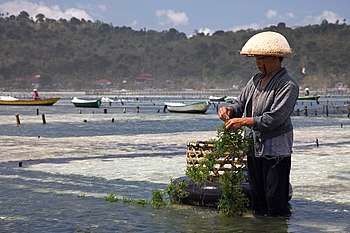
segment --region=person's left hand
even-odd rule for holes
[[[226,129],[230,130],[231,131],[235,131],[239,129],[242,125],[242,118],[234,118],[227,120],[225,124]]]
[[[225,125],[226,129],[233,131],[235,131],[242,127],[242,126],[246,126],[251,127],[253,126],[253,118],[251,117],[247,117],[249,118],[233,118],[226,121]]]

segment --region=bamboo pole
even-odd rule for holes
[[[19,114],[14,115],[16,116],[16,122],[17,126],[21,124],[20,121],[20,119]]]
[[[45,114],[42,114],[42,118],[43,124],[46,124]]]

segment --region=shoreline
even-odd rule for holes
[[[192,89],[172,90],[157,89],[137,90],[127,90],[123,89],[119,90],[105,89],[92,89],[90,90],[39,90],[39,95],[46,97],[50,96],[65,97],[84,96],[93,97],[110,96],[136,98],[137,97],[146,97],[150,98],[152,97],[156,98],[167,97],[198,98],[208,98],[210,95],[215,96],[238,96],[241,90],[225,89],[218,89],[196,90]],[[317,90],[312,91],[311,96],[315,95],[319,95],[323,98],[350,98],[350,88],[344,88],[340,89],[334,88],[327,89]],[[16,96],[31,97],[31,90],[15,90],[13,91],[0,91],[0,95],[7,96]],[[304,94],[303,90],[300,89],[299,96],[303,96]]]

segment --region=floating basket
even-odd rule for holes
[[[212,169],[206,182],[198,183],[188,176],[180,177],[173,181],[174,184],[179,184],[181,189],[186,191],[189,195],[181,199],[181,203],[198,206],[210,206],[217,207],[219,201],[222,196],[222,186],[218,179],[219,177],[228,172],[234,174],[235,171],[242,171],[243,179],[239,185],[242,189],[242,191],[247,198],[250,198],[250,188],[247,176],[247,163],[246,156],[242,153],[237,155],[233,155],[229,153],[224,153],[223,155],[216,158]],[[196,169],[209,155],[215,151],[215,147],[213,143],[209,141],[197,141],[193,142],[188,142],[187,145],[186,157],[187,163],[187,168]],[[289,186],[289,201],[292,197],[293,191],[291,184]],[[188,184],[181,186],[182,182],[186,182]]]
[[[244,174],[246,174],[247,168],[247,163],[246,156],[242,155],[233,155],[229,153],[225,153],[219,157],[215,159],[215,163],[209,176],[209,181],[217,177],[218,177],[226,172],[230,172],[231,173],[235,171],[242,170],[244,171]],[[192,166],[196,167],[209,155],[215,150],[213,142],[207,141],[197,141],[195,142],[188,142],[187,145],[186,158],[188,167]]]

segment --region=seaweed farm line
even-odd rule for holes
[[[230,218],[219,215],[216,209],[196,206],[176,205],[162,209],[154,209],[148,205],[144,206],[120,201],[115,203],[106,202],[104,197],[111,193],[127,198],[151,200],[152,191],[166,188],[171,178],[176,178],[185,175],[186,163],[186,142],[208,140],[216,136],[216,128],[222,123],[217,116],[216,109],[212,105],[206,114],[180,114],[158,111],[163,109],[163,98],[141,98],[137,101],[125,102],[123,106],[119,103],[114,103],[110,106],[105,104],[99,109],[82,109],[74,107],[68,99],[62,99],[53,106],[39,108],[40,113],[46,115],[46,124],[42,123],[41,115],[37,115],[37,107],[0,106],[0,232],[350,232],[350,120],[345,112],[315,115],[311,114],[307,117],[302,114],[292,117],[295,132],[294,152],[292,156],[291,182],[293,186],[293,197],[291,201],[292,217],[288,220],[265,217],[255,217],[250,213],[242,217]],[[20,114],[21,124],[17,125],[15,121],[15,114]],[[347,99],[338,99],[337,103],[346,103]],[[140,106],[140,113],[135,113],[136,106]],[[129,109],[123,114],[122,108]]]

